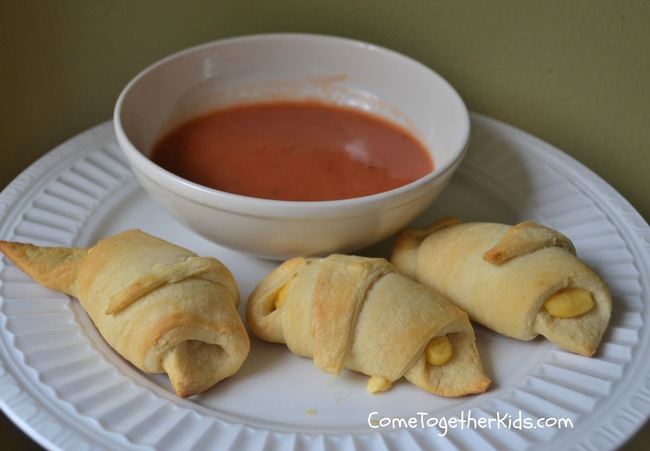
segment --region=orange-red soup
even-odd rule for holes
[[[294,201],[324,201],[358,197],[387,191],[412,182],[431,172],[434,166],[431,156],[420,142],[406,131],[387,121],[355,109],[309,101],[255,104],[232,107],[212,112],[189,121],[164,136],[151,153],[153,161],[170,171],[190,181],[219,190],[252,197]]]

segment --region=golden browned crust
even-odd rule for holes
[[[574,246],[568,238],[557,231],[533,222],[524,222],[514,226],[492,223],[465,223],[442,220],[446,227],[430,227],[425,230],[404,232],[396,239],[391,260],[404,274],[439,291],[451,301],[468,313],[471,319],[501,334],[522,340],[531,340],[540,334],[565,349],[587,356],[594,355],[611,316],[611,296],[603,279],[577,257]],[[541,307],[551,295],[564,288],[583,288],[591,293],[596,306],[588,312],[575,318],[553,318]]]
[[[293,353],[313,359],[316,367],[331,374],[339,374],[344,367],[374,377],[378,377],[391,383],[403,377],[428,392],[444,396],[457,396],[484,392],[489,385],[489,379],[485,376],[475,343],[475,336],[467,315],[432,290],[403,276],[387,260],[344,255],[332,255],[326,258],[296,258],[286,261],[261,281],[248,299],[247,319],[253,333],[262,339],[286,344]],[[425,347],[435,336],[449,335],[454,349],[452,360],[440,366],[433,366],[427,363],[424,354]],[[284,294],[287,298],[278,306],[278,298]]]
[[[565,249],[575,255],[576,252],[572,242],[565,236],[557,231],[536,223],[527,221],[518,224],[509,228],[495,245],[483,254],[483,259],[487,262],[494,264],[500,264],[510,259],[531,253],[549,247],[560,247]]]
[[[91,248],[36,247],[30,244],[0,242],[0,250],[22,270],[43,286],[77,297],[104,338],[118,353],[146,373],[167,373],[177,394],[184,398],[202,392],[238,370],[249,352],[249,339],[238,312],[239,292],[233,276],[223,264],[214,258],[200,257],[188,250],[137,230],[129,230],[100,241]]]

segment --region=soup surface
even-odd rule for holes
[[[252,197],[294,201],[324,201],[358,197],[390,190],[409,183],[431,172],[434,166],[431,156],[420,142],[406,131],[387,121],[359,110],[311,101],[244,105],[218,110],[196,118],[172,130],[157,143],[152,153],[152,160],[167,170],[195,183],[228,192]]]

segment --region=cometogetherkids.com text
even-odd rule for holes
[[[374,429],[432,429],[437,428],[439,436],[446,436],[449,430],[484,429],[495,429],[524,430],[549,428],[570,429],[574,427],[573,422],[567,418],[532,418],[525,415],[520,411],[515,415],[508,413],[496,413],[496,416],[488,417],[474,415],[470,409],[455,417],[434,416],[427,412],[418,412],[409,417],[384,417],[378,412],[371,412],[368,416],[368,426]]]

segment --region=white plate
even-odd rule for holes
[[[365,388],[366,376],[346,371],[338,378],[315,370],[311,361],[292,355],[285,347],[252,340],[252,351],[239,373],[202,395],[184,401],[174,396],[165,376],[147,377],[118,356],[102,339],[76,300],[42,288],[4,259],[0,265],[0,405],[8,416],[44,447],[55,449],[265,449],[376,450],[385,448],[490,449],[613,449],[625,441],[650,416],[650,370],[647,303],[650,295],[650,227],[628,203],[600,178],[562,152],[524,132],[474,113],[471,147],[463,165],[441,198],[416,223],[421,226],[440,216],[454,214],[464,219],[513,223],[530,218],[560,230],[573,240],[581,257],[604,276],[615,298],[612,319],[597,356],[589,359],[560,350],[541,338],[526,344],[477,329],[479,350],[493,384],[486,394],[449,400],[428,394],[403,381],[384,394],[368,395]],[[244,302],[257,282],[275,266],[214,245],[188,231],[149,200],[136,182],[115,141],[110,121],[79,135],[46,155],[23,173],[0,194],[0,238],[49,245],[86,246],[126,228],[137,227],[205,255],[219,257],[235,274]],[[389,257],[390,240],[365,251],[366,255]]]

